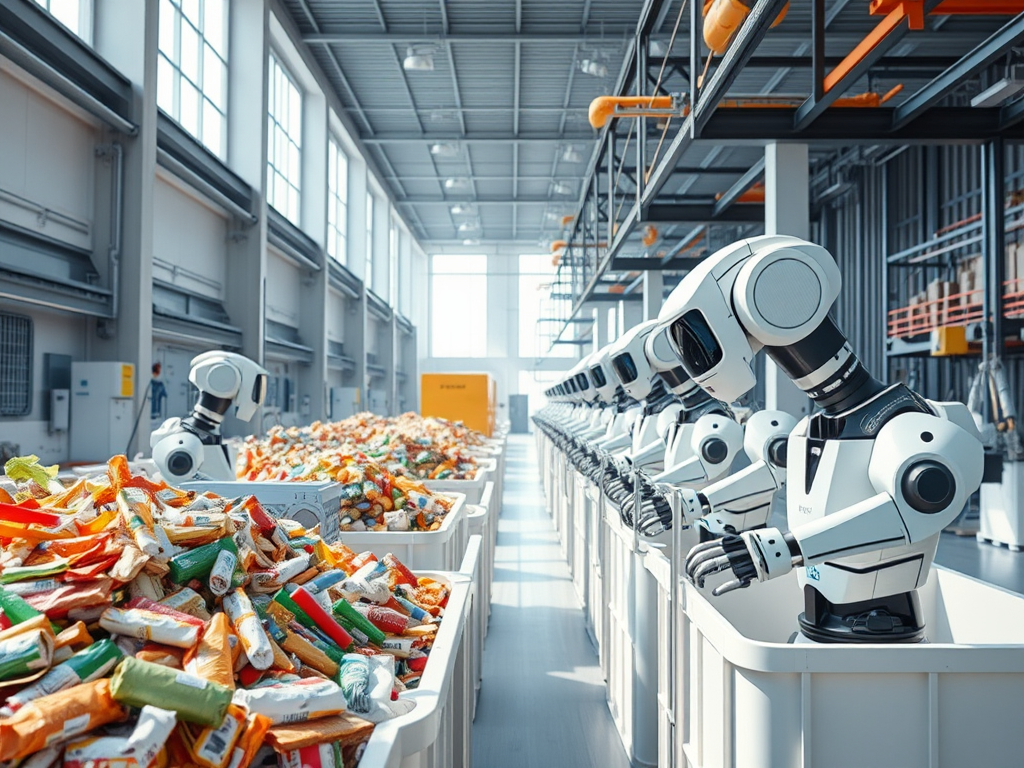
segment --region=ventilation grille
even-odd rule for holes
[[[32,320],[25,316],[4,313],[0,313],[0,416],[24,416],[31,413]]]

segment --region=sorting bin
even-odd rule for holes
[[[420,575],[448,582],[452,590],[435,642],[418,687],[399,695],[417,703],[411,712],[376,726],[359,764],[359,768],[470,768],[471,745],[472,677],[472,634],[468,624],[473,601],[473,581],[465,573],[474,571],[479,553],[478,544],[467,548],[467,555],[457,572],[424,572]]]
[[[1019,767],[1024,748],[1024,597],[936,566],[919,592],[928,642],[914,645],[790,644],[803,603],[796,573],[715,598],[685,582],[682,593],[679,657],[682,667],[682,716],[677,722],[678,764],[700,768],[771,768],[782,765],[797,768],[860,768],[868,764],[908,768]]]
[[[370,551],[379,557],[391,552],[411,569],[417,571],[424,569],[453,571],[457,570],[465,554],[469,536],[469,520],[466,512],[464,495],[456,493],[446,493],[442,495],[455,499],[451,509],[445,516],[439,529],[432,531],[342,531],[339,538],[341,542],[356,552]]]

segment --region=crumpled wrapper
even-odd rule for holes
[[[136,726],[129,737],[94,737],[71,742],[66,746],[63,768],[148,768],[155,760],[167,741],[176,724],[175,713],[149,705],[142,707]]]
[[[126,709],[111,696],[111,680],[105,678],[37,699],[24,706],[10,718],[0,719],[0,761],[21,759],[38,751],[59,740],[69,739],[109,723],[122,720],[128,715]]]
[[[325,743],[337,743],[341,746],[357,744],[369,739],[374,727],[372,723],[359,716],[347,712],[314,721],[272,726],[268,733],[266,740],[277,752],[286,752]]]
[[[112,634],[122,635],[181,648],[191,648],[196,644],[199,634],[199,628],[194,625],[163,614],[137,608],[133,609],[108,608],[102,615],[99,622],[101,627]]]
[[[234,703],[247,707],[250,712],[256,712],[270,718],[275,725],[316,719],[338,714],[346,710],[345,696],[340,687],[334,682],[320,678],[308,678],[297,681],[252,689],[236,689],[233,699]]]

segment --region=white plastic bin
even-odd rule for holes
[[[443,520],[440,528],[434,531],[341,531],[339,540],[355,552],[370,551],[379,557],[391,552],[414,571],[425,569],[453,571],[458,569],[466,550],[469,534],[469,523],[465,507],[465,496],[456,493],[444,494],[454,499],[454,504]]]
[[[679,640],[685,708],[676,730],[687,765],[696,768],[860,768],[867,766],[910,768],[1019,768],[1024,757],[1024,597],[945,569],[933,566],[928,583],[920,591],[928,643],[913,645],[849,645],[789,644],[803,600],[795,574],[711,599],[686,582]]]
[[[492,458],[478,460],[478,467],[474,479],[465,479],[423,480],[423,484],[430,490],[444,493],[462,493],[466,498],[466,502],[470,504],[477,504],[480,500],[487,482],[493,481],[497,466],[497,461]]]
[[[587,582],[590,568],[589,563],[589,520],[592,505],[588,491],[588,487],[593,485],[589,479],[577,473],[573,489],[574,497],[574,507],[572,559],[570,563],[571,576],[577,597],[586,612],[589,595]]]
[[[587,588],[588,594],[584,607],[586,624],[595,648],[600,657],[605,623],[603,619],[607,609],[607,600],[604,589],[603,507],[604,503],[602,491],[595,485],[588,485],[587,490],[590,512],[587,518],[588,564]],[[602,663],[602,672],[606,674],[606,670]]]
[[[267,512],[276,518],[293,520],[310,529],[319,524],[321,537],[328,543],[338,542],[340,531],[339,513],[341,501],[342,484],[335,481],[313,482],[261,481],[191,481],[180,483],[182,489],[209,492],[228,498],[251,495],[256,497]],[[439,568],[441,566],[423,566]]]
[[[448,582],[453,588],[432,650],[419,685],[415,690],[402,693],[402,697],[416,702],[416,707],[408,714],[376,725],[358,768],[470,768],[471,744],[470,716],[472,703],[471,688],[471,633],[467,627],[473,600],[473,583],[461,572],[424,572],[419,574]],[[467,552],[468,559],[459,566],[471,571],[476,567],[471,559],[473,552]]]
[[[492,503],[494,488],[493,482],[488,482],[478,504],[470,505],[468,510],[470,535],[478,534],[482,536],[483,542],[481,557],[481,587],[477,597],[483,605],[480,613],[482,636],[486,637],[491,609],[498,521]]]
[[[467,623],[466,631],[470,633],[471,663],[468,695],[470,703],[470,720],[474,720],[482,677],[483,634],[482,614],[486,612],[486,606],[481,598],[483,565],[484,539],[478,535],[471,535],[460,572],[473,580],[473,603]]]

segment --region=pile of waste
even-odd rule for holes
[[[446,584],[415,575],[390,553],[382,559],[325,542],[292,521],[273,519],[253,497],[230,499],[187,492],[130,473],[126,458],[111,459],[106,475],[83,478],[66,487],[56,480],[56,467],[42,467],[34,456],[10,460],[0,481],[0,766],[80,768],[170,766],[217,768],[275,765],[354,766],[375,723],[408,712],[414,704],[398,695],[418,684],[450,594]]]
[[[296,466],[304,466],[322,455],[337,458],[362,455],[381,465],[393,475],[425,480],[457,480],[474,479],[479,468],[476,459],[469,451],[483,443],[483,435],[457,423],[410,413],[392,418],[363,413],[332,423],[315,422],[308,427],[272,428],[266,437],[247,438],[237,469],[238,477],[251,480],[269,479],[282,472],[291,474]]]

